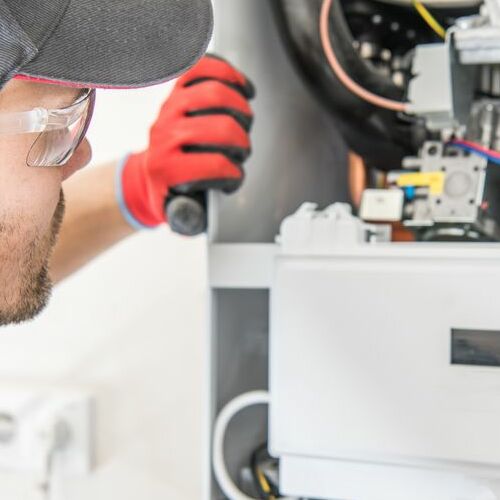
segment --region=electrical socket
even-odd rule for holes
[[[43,466],[42,457],[48,434],[56,429],[62,446],[57,451],[58,472],[64,476],[83,476],[89,474],[93,465],[94,417],[94,401],[91,395],[85,392],[59,389],[46,389],[4,388],[0,387],[0,470],[37,473]]]

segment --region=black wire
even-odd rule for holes
[[[258,473],[260,464],[264,461],[271,458],[268,453],[267,449],[268,445],[267,442],[261,445],[256,449],[252,453],[250,460],[250,467],[254,483],[259,495],[259,498],[263,500],[269,500],[271,497],[280,498],[281,496],[278,489],[267,477],[271,492],[270,494],[264,491],[261,485],[259,480]]]
[[[269,496],[263,489],[258,478],[258,457],[262,450],[263,449],[267,449],[267,443],[265,443],[256,448],[252,453],[250,460],[250,467],[254,484],[257,490],[260,500],[268,500]]]

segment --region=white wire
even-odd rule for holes
[[[229,423],[235,415],[245,408],[256,405],[264,404],[268,404],[270,399],[269,393],[265,391],[254,391],[240,395],[227,404],[220,413],[215,423],[213,442],[213,451],[212,455],[214,471],[215,475],[220,487],[225,495],[231,500],[256,500],[241,492],[232,480],[227,470],[224,459],[224,439],[226,430]]]

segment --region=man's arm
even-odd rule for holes
[[[125,220],[120,210],[115,193],[115,180],[116,162],[85,170],[71,177],[64,185],[64,190],[66,202],[66,213],[58,241],[55,247],[51,263],[51,274],[54,281],[59,282],[83,266],[104,251],[135,232]]]

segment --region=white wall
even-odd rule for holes
[[[135,500],[198,499],[200,495],[202,350],[204,331],[205,257],[204,239],[184,239],[171,235],[165,227],[155,231],[134,236],[106,254],[56,289],[51,304],[43,315],[30,324],[0,329],[0,383],[18,382],[84,386],[97,395],[97,469],[90,479],[64,484],[64,500],[107,500],[114,498]],[[94,164],[123,155],[129,150],[145,144],[149,125],[155,116],[159,105],[168,93],[168,85],[151,89],[131,91],[101,91],[98,96],[95,118],[89,136],[94,148]],[[26,477],[0,474],[0,498],[30,500],[32,484]]]

